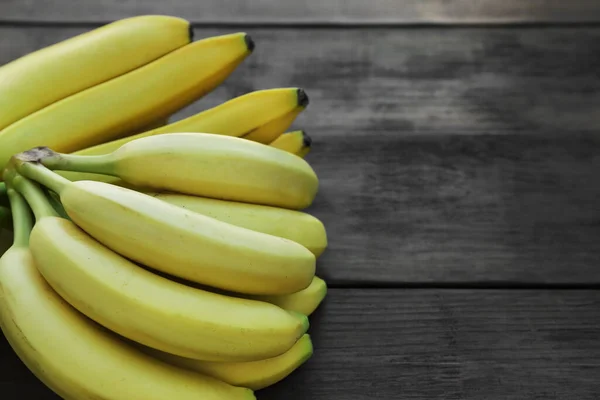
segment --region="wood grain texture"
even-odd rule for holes
[[[411,24],[431,23],[454,24],[466,23],[593,22],[600,21],[600,4],[594,0],[534,0],[530,1],[508,0],[501,1],[493,0],[374,0],[367,2],[359,0],[287,0],[251,2],[240,0],[206,0],[199,2],[192,0],[180,0],[173,2],[154,0],[132,1],[106,0],[81,0],[74,4],[67,0],[28,1],[18,0],[1,0],[0,5],[0,20],[6,21],[81,22],[106,22],[130,16],[145,14],[165,14],[182,16],[196,23],[215,23],[258,24],[271,23],[288,24],[292,23],[303,24],[327,23],[340,24]]]
[[[550,284],[598,284],[600,280],[600,186],[597,182],[597,172],[600,168],[600,135],[467,135],[411,136],[365,133],[345,141],[344,132],[333,131],[315,140],[315,148],[308,158],[320,177],[321,185],[320,193],[310,211],[324,222],[330,239],[329,248],[319,261],[319,273],[336,285],[388,285],[424,283],[439,284],[527,285]]]
[[[320,272],[332,285],[465,284],[502,285],[573,284],[600,284],[600,207],[600,186],[595,175],[600,166],[600,113],[596,112],[600,99],[600,29],[563,28],[523,29],[383,29],[315,29],[307,30],[249,29],[257,44],[255,54],[212,94],[176,115],[176,120],[253,90],[282,86],[300,86],[306,88],[312,103],[293,127],[306,129],[315,142],[309,158],[321,178],[321,191],[311,211],[327,224],[331,246],[319,263]],[[1,63],[84,30],[79,28],[2,28],[0,34],[0,59]],[[223,29],[197,29],[197,38],[229,32]]]
[[[448,290],[364,290],[334,289],[312,319],[311,333],[315,347],[315,355],[299,370],[278,385],[257,393],[258,400],[283,399],[341,400],[392,399],[465,399],[474,400],[527,399],[562,400],[566,399],[593,400],[600,392],[600,340],[600,291]],[[29,373],[12,352],[4,339],[0,339],[0,387],[4,400],[31,398],[43,400],[56,398]]]
[[[348,137],[386,131],[394,135],[415,134],[549,133],[561,132],[567,135],[582,132],[595,132],[600,124],[600,113],[596,112],[600,97],[600,28],[443,29],[247,29],[258,45],[253,55],[214,93],[180,113],[181,118],[253,90],[286,86],[300,86],[306,88],[312,104],[299,122],[316,137],[332,130],[345,131]],[[86,31],[88,28],[28,28],[0,27],[0,65],[42,47]],[[234,32],[236,29],[196,29],[196,39]]]

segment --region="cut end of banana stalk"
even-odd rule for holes
[[[15,155],[14,158],[20,161],[25,162],[39,162],[44,159],[50,157],[57,155],[54,151],[47,147],[36,147],[31,149]]]
[[[307,107],[309,103],[309,99],[307,94],[306,93],[303,89],[298,89],[297,92],[297,98],[298,106],[301,107]]]
[[[250,35],[246,34],[245,39],[246,45],[249,52],[253,52],[253,51],[255,48],[255,43],[251,37]]]

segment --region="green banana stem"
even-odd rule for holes
[[[69,184],[71,184],[71,181],[53,172],[38,162],[25,161],[17,159],[15,163],[16,170],[23,176],[39,183],[60,195],[61,191]]]
[[[52,170],[95,173],[99,174],[117,176],[113,170],[112,154],[84,156],[86,155],[61,154],[63,153],[52,152],[52,154],[47,156],[41,157],[39,160],[43,165]]]
[[[8,188],[7,193],[9,197],[11,206],[11,210],[13,217],[13,228],[14,236],[13,247],[28,247],[30,234],[33,227],[33,221],[29,206],[23,197],[15,190],[11,188]]]
[[[3,197],[7,195],[7,191],[6,184],[4,182],[0,182],[0,197]]]
[[[10,184],[24,197],[34,213],[37,221],[45,217],[59,217],[59,215],[49,202],[41,187],[32,181],[20,175],[16,175]]]

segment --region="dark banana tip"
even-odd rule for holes
[[[255,43],[253,40],[250,35],[246,34],[245,37],[245,41],[248,51],[251,52],[255,49]]]
[[[304,147],[311,147],[312,143],[312,138],[303,130],[302,129],[303,143]]]
[[[303,89],[297,89],[297,100],[298,106],[303,107],[307,107],[309,103],[309,99],[307,94],[306,93]]]
[[[188,28],[189,41],[192,42],[194,41],[194,29],[191,23],[190,25],[189,23]]]

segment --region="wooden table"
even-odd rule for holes
[[[196,38],[241,30],[249,32],[258,44],[254,54],[215,92],[177,115],[181,118],[246,92],[270,87],[299,86],[306,89],[312,103],[295,125],[314,137],[314,149],[308,157],[319,175],[323,186],[311,211],[327,224],[331,247],[319,261],[318,272],[331,286],[327,300],[311,320],[316,352],[311,360],[281,384],[258,393],[259,399],[361,400],[366,399],[599,399],[600,391],[600,69],[600,4],[595,0],[552,1],[484,0],[260,1],[260,5],[238,0],[124,1],[110,0],[44,1],[1,0],[0,5],[0,64],[120,17],[149,13],[166,13],[194,20]],[[0,399],[56,399],[22,366],[5,341],[0,341]]]

